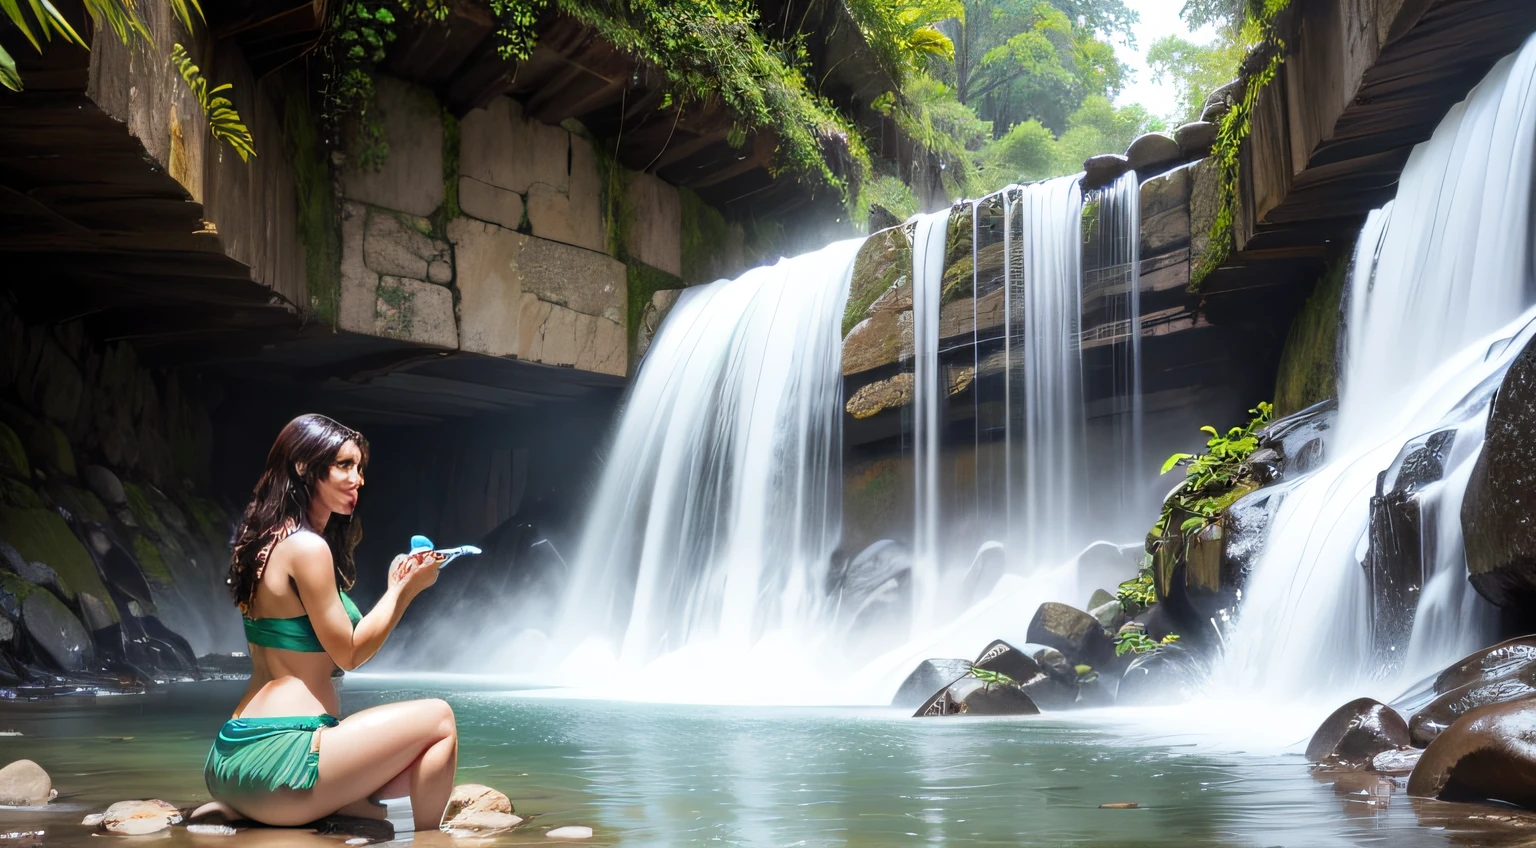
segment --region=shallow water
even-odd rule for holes
[[[563,699],[550,692],[404,688],[399,678],[352,677],[343,692],[344,711],[406,697],[443,696],[456,708],[462,736],[459,781],[485,783],[505,791],[530,823],[497,840],[454,844],[499,845],[540,842],[549,828],[579,823],[594,827],[599,845],[902,845],[1149,846],[1514,845],[1536,840],[1536,828],[1467,819],[1490,809],[1409,801],[1398,791],[1384,808],[1346,800],[1312,776],[1298,753],[1248,753],[1192,735],[1151,735],[1110,714],[1054,718],[914,720],[887,709],[705,707]],[[61,798],[46,810],[0,809],[0,832],[44,828],[46,845],[98,845],[77,822],[84,814],[126,797],[158,797],[186,807],[206,799],[200,767],[212,734],[238,696],[238,684],[203,683],[146,695],[0,705],[0,728],[22,731],[22,737],[0,737],[0,759],[34,758],[51,773]],[[178,829],[166,845],[341,844],[339,837],[302,839],[292,831],[245,832],[237,838],[193,837]],[[1136,802],[1137,810],[1099,809],[1110,802]]]

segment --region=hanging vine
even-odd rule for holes
[[[1242,147],[1251,133],[1253,111],[1261,95],[1276,77],[1286,58],[1287,45],[1278,25],[1281,14],[1288,8],[1291,0],[1254,0],[1245,29],[1246,38],[1255,44],[1256,55],[1265,57],[1261,66],[1246,78],[1243,96],[1222,118],[1211,156],[1218,170],[1219,204],[1210,232],[1210,244],[1191,270],[1189,291],[1198,292],[1206,278],[1230,258],[1236,247],[1234,229],[1239,201]]]

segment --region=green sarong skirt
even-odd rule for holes
[[[215,799],[244,796],[260,792],[271,792],[283,787],[304,790],[312,788],[317,780],[319,755],[312,736],[320,727],[335,727],[339,719],[326,714],[316,716],[301,716],[231,719],[222,726],[205,762],[205,784]]]

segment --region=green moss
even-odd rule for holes
[[[134,554],[142,573],[146,578],[166,587],[172,583],[172,576],[165,564],[163,557],[155,545],[142,535],[135,535],[133,542]]]
[[[844,337],[859,323],[867,317],[867,310],[878,298],[910,273],[913,257],[910,243],[903,229],[898,227],[882,231],[867,239],[855,259],[849,294],[842,323],[842,333]]]
[[[721,252],[730,241],[730,228],[723,214],[707,204],[691,190],[680,188],[678,192],[681,203],[681,261],[682,279],[691,284],[713,281],[724,273],[725,258]]]
[[[72,447],[65,433],[57,426],[48,422],[39,422],[31,434],[30,445],[36,465],[71,478],[76,477],[77,469]]]
[[[646,306],[650,303],[654,294],[659,291],[685,288],[686,285],[681,278],[632,260],[626,267],[628,304],[627,327],[627,334],[630,351],[634,349]]]
[[[444,190],[444,199],[433,216],[434,234],[440,238],[445,238],[448,224],[463,214],[459,202],[459,190],[461,167],[461,129],[459,120],[445,107],[441,117],[443,130],[442,163]]]
[[[158,537],[163,538],[167,535],[167,530],[143,490],[136,484],[125,481],[123,483],[129,510],[141,527],[148,530]]]
[[[16,480],[0,476],[0,502],[10,507],[19,508],[44,508],[45,504],[37,493],[29,486]]]
[[[0,472],[24,480],[31,479],[31,470],[23,444],[13,429],[0,422]]]
[[[1276,414],[1282,417],[1332,397],[1337,394],[1338,336],[1341,319],[1341,305],[1349,264],[1346,256],[1336,261],[1325,274],[1292,323],[1281,357],[1275,393]]]
[[[9,593],[19,602],[24,601],[29,594],[38,589],[34,586],[16,575],[9,572],[0,572],[0,589]]]
[[[294,185],[298,200],[297,218],[300,238],[305,248],[306,276],[309,308],[317,319],[336,328],[339,314],[341,245],[340,224],[330,159],[319,128],[304,97],[290,96],[284,100],[284,128],[290,160],[294,170]]]
[[[221,550],[229,544],[228,516],[218,505],[207,498],[190,497],[186,505],[194,523],[204,539],[217,550]]]
[[[947,248],[941,288],[941,305],[972,297],[975,289],[974,222],[972,207],[968,206],[953,210],[948,221],[946,240]]]
[[[50,481],[43,486],[45,492],[58,504],[74,515],[104,523],[110,520],[110,515],[107,509],[97,497],[90,491],[56,481]]]
[[[1198,258],[1191,272],[1189,291],[1198,292],[1206,278],[1230,258],[1236,248],[1234,228],[1239,201],[1242,148],[1251,132],[1253,111],[1262,93],[1276,77],[1286,58],[1287,44],[1276,27],[1277,17],[1290,5],[1290,0],[1254,0],[1243,32],[1246,40],[1263,46],[1270,54],[1263,67],[1245,79],[1244,96],[1222,118],[1211,155],[1218,168],[1219,203],[1205,254]]]
[[[607,252],[622,261],[628,259],[627,236],[632,207],[627,195],[624,169],[617,161],[613,143],[594,143],[594,156],[599,178],[601,221],[607,244]],[[524,198],[524,226],[527,222],[526,198]]]
[[[45,509],[15,509],[0,511],[0,538],[10,543],[26,560],[41,562],[51,567],[59,575],[62,591],[71,600],[80,592],[88,592],[103,599],[109,596],[87,551],[58,514]]]

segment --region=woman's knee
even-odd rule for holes
[[[435,723],[436,729],[440,738],[457,737],[456,719],[452,708],[444,699],[425,699],[418,702],[426,716]]]

